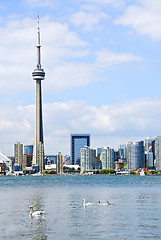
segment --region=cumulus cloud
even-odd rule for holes
[[[92,147],[99,147],[106,146],[117,147],[118,144],[126,143],[130,140],[138,140],[143,139],[147,136],[151,135],[156,136],[161,133],[161,121],[160,123],[161,113],[157,109],[161,109],[161,100],[140,99],[114,105],[103,105],[99,107],[93,106],[81,101],[73,101],[44,104],[43,108],[44,118],[45,154],[56,154],[59,150],[64,154],[70,154],[70,133],[91,133]],[[17,107],[11,106],[0,106],[1,117],[0,126],[0,133],[1,137],[0,142],[0,149],[4,152],[6,144],[8,145],[12,152],[13,144],[18,141],[22,142],[24,144],[32,144],[34,137],[34,115],[35,108],[32,104],[28,106],[21,106]],[[8,156],[12,153],[5,152]]]
[[[33,84],[31,84],[31,73],[36,65],[36,22],[29,18],[22,19],[24,20],[17,19],[11,20],[7,22],[5,27],[1,27],[0,30],[1,39],[0,46],[0,52],[1,56],[3,56],[0,60],[0,69],[1,73],[0,90],[1,93],[10,92],[19,92],[28,91],[33,88]],[[59,62],[60,58],[75,57],[73,58],[80,57],[88,55],[88,50],[81,48],[86,47],[87,44],[79,38],[75,32],[70,31],[66,24],[61,24],[50,21],[44,17],[41,22],[41,30],[43,31],[43,35],[42,39],[43,45],[42,50],[43,60],[52,72],[53,66]],[[43,56],[43,49],[45,53]],[[50,76],[50,70],[49,71]]]
[[[47,17],[41,18],[40,27],[41,31],[42,55],[42,67],[44,67],[48,84],[45,84],[46,92],[53,92],[57,91],[61,92],[67,89],[83,86],[95,81],[99,80],[98,74],[105,67],[115,64],[136,61],[140,58],[131,54],[119,54],[110,52],[106,49],[104,51],[97,51],[96,55],[92,52],[88,43],[83,40],[73,31],[72,32],[67,24],[58,23],[53,21]],[[29,18],[22,19],[16,18],[8,20],[8,21],[4,27],[0,27],[0,33],[1,37],[0,46],[0,55],[3,56],[0,60],[0,70],[1,74],[0,89],[1,94],[9,93],[13,94],[13,92],[18,93],[33,91],[33,83],[31,77],[31,73],[36,65],[36,21]]]
[[[96,57],[97,61],[101,67],[102,66],[105,67],[118,64],[132,62],[141,62],[142,60],[140,56],[132,55],[134,54],[124,53],[117,53],[110,51],[106,49],[103,49],[97,52],[96,53]]]
[[[160,26],[161,18],[161,14],[160,16],[161,8],[161,1],[159,0],[155,0],[155,2],[152,0],[140,0],[138,6],[134,5],[132,5],[128,6],[126,10],[122,16],[115,20],[115,24],[119,24],[127,26],[131,26],[137,33],[150,35],[152,38],[157,39],[161,39],[161,24]]]
[[[101,21],[109,19],[109,16],[106,14],[102,12],[90,12],[80,11],[78,12],[77,12],[71,15],[69,19],[71,23],[72,22],[75,26],[84,26],[82,27],[86,30],[93,30],[91,29],[98,27],[99,29],[100,25],[99,25]]]
[[[63,63],[60,65],[58,65],[51,69],[49,73],[48,72],[47,80],[49,79],[48,83],[43,87],[49,92],[58,92],[63,91],[69,88],[72,88],[85,86],[92,82],[96,81],[96,77],[95,75],[96,71],[93,66],[89,64],[75,63]]]
[[[54,6],[55,6],[55,5],[57,2],[57,0],[44,0],[46,1],[42,0],[23,0],[24,4],[31,8],[36,7],[50,7],[50,8]]]
[[[122,0],[81,0],[86,2],[89,3],[95,3],[101,5],[99,4],[107,6],[110,5],[116,8],[124,6],[124,1]]]

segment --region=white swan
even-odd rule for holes
[[[33,206],[30,206],[30,213],[29,214],[31,217],[43,215],[42,214],[46,211],[42,210],[33,210]]]
[[[87,206],[92,205],[94,204],[89,202],[87,203],[86,204],[85,199],[83,199],[83,206]]]

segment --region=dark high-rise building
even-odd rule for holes
[[[33,145],[25,145],[24,148],[24,154],[29,155],[33,155]]]
[[[42,109],[42,104],[41,85],[41,81],[45,79],[45,73],[42,67],[41,68],[41,64],[40,47],[41,49],[40,40],[39,20],[39,15],[38,17],[37,37],[37,46],[36,44],[37,52],[37,65],[36,69],[32,72],[32,77],[33,79],[36,83],[36,109],[35,128],[34,144],[33,153],[33,159],[32,164],[33,168],[34,168],[41,172],[44,170],[44,151],[43,132],[43,128]]]
[[[145,140],[145,150],[146,164],[146,168],[149,169],[154,169],[154,165],[155,153],[155,140],[151,137],[147,137]]]
[[[29,155],[23,154],[22,165],[22,170],[23,170],[27,167],[31,167],[32,157],[33,156]]]
[[[86,146],[90,147],[90,134],[71,134],[71,163],[72,165],[76,165],[76,164],[80,165],[80,152],[81,148],[84,148]]]

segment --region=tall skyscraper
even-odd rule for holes
[[[151,137],[147,137],[145,140],[145,150],[146,164],[146,168],[149,169],[154,169],[154,165],[155,153],[155,140]]]
[[[57,158],[56,169],[57,174],[59,174],[63,173],[63,154],[62,156],[61,152],[58,152]]]
[[[161,135],[159,135],[155,140],[155,163],[156,161],[155,165],[156,171],[161,171]]]
[[[93,170],[93,149],[90,149],[90,147],[86,146],[83,148],[81,148],[80,153],[80,162],[81,172],[83,173],[85,171],[89,171]],[[96,151],[95,152],[96,154]]]
[[[18,143],[14,144],[14,150],[15,162],[14,166],[15,164],[15,169],[17,166],[19,171],[20,170],[22,166],[23,152],[23,144],[19,143],[21,142],[16,142]]]
[[[45,79],[45,73],[41,65],[40,47],[41,48],[40,42],[40,38],[39,19],[39,15],[38,17],[37,36],[37,46],[36,44],[37,52],[37,67],[32,73],[32,77],[36,82],[36,106],[35,125],[35,134],[34,139],[33,158],[32,165],[33,167],[38,169],[39,172],[42,172],[44,168],[44,151],[43,132],[43,128],[42,109],[42,105],[41,86],[41,81]]]
[[[102,153],[101,151],[100,159],[102,163],[102,169],[114,169],[114,149],[108,148],[110,147],[104,147],[106,148],[102,148]]]
[[[76,164],[80,165],[80,152],[81,148],[84,148],[86,146],[90,147],[90,134],[71,134],[71,163],[72,165],[76,165]]]
[[[145,161],[144,146],[144,142],[142,141],[138,141],[136,142],[129,142],[127,146],[127,164],[128,168],[130,171],[134,171],[137,168],[145,168]]]
[[[127,147],[124,143],[123,145],[120,145],[118,150],[119,154],[119,159],[126,159],[127,155],[126,157],[127,153]]]

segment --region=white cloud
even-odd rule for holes
[[[89,64],[69,63],[63,63],[60,65],[58,65],[52,69],[50,71],[47,76],[47,80],[48,82],[45,86],[44,84],[44,88],[47,88],[46,91],[54,92],[63,91],[70,88],[81,87],[87,85],[92,82],[96,81],[95,71],[93,66]]]
[[[160,15],[161,9],[161,1],[159,0],[149,0],[140,0],[140,4],[138,6],[134,5],[132,5],[128,6],[125,12],[122,16],[115,20],[115,24],[119,24],[127,26],[132,26],[137,33],[141,34],[147,34],[156,39],[161,39],[161,24],[160,26],[161,18],[161,13]]]
[[[45,150],[46,154],[56,154],[59,150],[64,154],[68,154],[70,151],[70,133],[90,133],[92,140],[92,146],[97,147],[108,146],[115,147],[122,143],[126,143],[130,140],[141,140],[139,139],[151,135],[156,136],[161,133],[161,121],[160,123],[161,114],[158,109],[161,109],[161,100],[140,99],[114,105],[103,105],[99,107],[89,105],[84,102],[78,101],[58,102],[56,103],[44,104],[43,108],[44,122]],[[22,106],[18,107],[12,106],[0,106],[1,117],[0,122],[0,148],[4,153],[6,145],[11,152],[5,152],[5,154],[10,155],[12,151],[14,142],[20,141],[25,144],[32,144],[34,137],[34,115],[35,107],[31,105],[27,106]]]
[[[101,27],[100,24],[101,21],[109,19],[109,16],[106,14],[102,12],[88,12],[81,11],[77,12],[71,15],[70,19],[69,17],[70,22],[71,22],[76,26],[84,26],[82,27],[86,30],[92,30],[92,29],[97,27]]]
[[[106,6],[110,5],[116,8],[118,8],[124,6],[125,4],[123,0],[81,0],[87,2],[87,3],[91,3],[89,2],[94,3],[101,5],[106,5],[104,6],[108,5]]]
[[[126,62],[138,61],[140,57],[125,53],[119,54],[106,51],[108,50],[98,51],[95,56],[90,50],[89,44],[81,39],[79,37],[75,32],[70,30],[68,24],[61,24],[52,21],[46,17],[41,19],[40,26],[41,31],[42,55],[42,67],[44,67],[46,74],[47,84],[43,84],[47,92],[63,91],[70,88],[84,86],[92,82],[100,80],[98,76],[99,72],[108,66]],[[7,22],[6,26],[0,28],[1,41],[0,42],[0,55],[3,56],[0,60],[0,70],[1,74],[0,89],[0,94],[11,93],[21,93],[35,90],[34,89],[34,84],[31,77],[31,73],[36,66],[36,22],[29,18],[21,20],[15,18]]]
[[[21,92],[33,89],[33,86],[31,77],[31,73],[36,65],[36,21],[31,20],[30,18],[27,18],[23,20],[16,19],[8,21],[5,27],[1,27],[0,30],[1,39],[0,44],[0,53],[1,57],[0,62],[1,79],[0,84],[0,92],[4,94],[6,92]],[[70,31],[66,24],[61,24],[49,21],[49,20],[45,18],[41,20],[40,26],[42,33],[42,54],[43,58],[42,59],[44,63],[52,70],[56,62],[58,63],[60,58],[69,58],[76,57],[80,58],[88,55],[88,49],[86,49],[86,43],[79,38],[75,32]],[[50,76],[50,70],[47,75]],[[45,68],[45,65],[42,66]]]
[[[96,55],[97,63],[99,63],[99,65],[103,67],[108,66],[106,67],[113,65],[124,63],[133,62],[140,62],[142,61],[140,56],[138,56],[128,53],[115,53],[106,49],[103,49],[101,50],[97,52],[96,51]]]
[[[54,6],[55,6],[55,5],[57,2],[57,0],[23,0],[25,5],[26,5],[31,8],[36,7],[50,7],[50,8]]]

